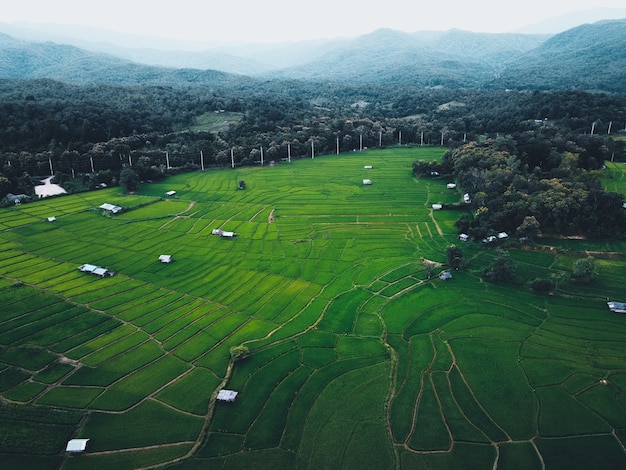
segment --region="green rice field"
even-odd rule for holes
[[[442,179],[414,179],[412,161],[442,158],[444,148],[398,148],[320,157],[267,166],[179,174],[158,183],[142,185],[136,195],[121,195],[118,187],[40,201],[0,210],[0,469],[129,469],[133,468],[310,469],[626,469],[626,315],[609,312],[606,299],[626,302],[626,243],[579,240],[544,240],[529,249],[507,241],[520,278],[516,285],[485,284],[477,274],[494,258],[495,250],[458,240],[454,223],[462,211],[432,209],[432,203],[452,205],[463,198]],[[531,292],[530,281],[570,272],[575,261],[591,252],[600,271],[593,283],[581,286],[565,280],[551,296]],[[445,248],[453,243],[462,248],[467,266],[444,282],[437,275],[446,269]],[[607,162],[605,188],[626,193],[626,165]],[[85,454],[67,455],[64,447],[70,438],[89,438]],[[77,269],[85,263],[108,268],[116,275],[102,278]],[[119,204],[125,211],[113,217],[97,209],[103,203]],[[221,388],[239,392],[232,404],[215,400]],[[245,345],[250,356],[233,362],[230,348]],[[237,233],[232,239],[211,234],[216,228]],[[424,263],[435,263],[435,276],[428,280]],[[162,254],[172,255],[173,263],[160,263]],[[175,198],[164,198],[166,191],[176,191]],[[247,189],[236,189],[243,179]]]

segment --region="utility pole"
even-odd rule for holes
[[[337,137],[336,140],[336,153],[338,156],[340,152],[339,141],[339,137]]]
[[[594,135],[595,128],[596,126],[596,122],[593,122],[592,125],[591,131],[591,135]]]
[[[265,165],[264,164],[263,148],[261,145],[260,150],[260,156],[261,166]]]
[[[91,172],[93,173],[95,172],[94,168],[93,157],[90,157],[91,168]]]
[[[288,143],[288,162],[291,163],[291,145],[292,144]]]
[[[133,167],[132,166],[132,161],[130,153],[128,157],[129,161],[129,166]]]
[[[402,144],[402,131],[399,131],[399,135],[398,144],[400,147]]]
[[[612,121],[610,121],[609,124],[607,134],[610,134],[611,132],[612,125]]]
[[[363,149],[363,137],[361,133],[360,135],[360,140],[359,142],[360,146],[360,150],[358,151],[362,151]]]
[[[201,149],[200,153],[201,163],[201,170],[202,170],[206,169],[204,167],[204,163],[203,152]]]
[[[52,176],[54,176],[53,168],[51,158],[49,158],[50,174]]]
[[[314,159],[314,153],[315,155],[314,146],[314,142],[312,139],[311,143],[312,159]]]
[[[170,153],[166,152],[166,168],[169,169],[170,169],[169,154]]]
[[[382,147],[382,131],[379,131],[379,147]]]
[[[233,168],[233,170],[235,165],[234,162],[234,150],[231,146],[231,152],[230,150],[231,158],[231,168]]]

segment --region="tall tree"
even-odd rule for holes
[[[524,237],[532,240],[539,234],[540,230],[540,224],[534,216],[526,216],[520,225],[516,228],[516,235],[520,237]]]
[[[464,257],[463,253],[461,249],[455,245],[451,245],[446,248],[445,252],[448,266],[452,269],[456,270],[461,269],[464,265]]]
[[[515,281],[516,277],[516,265],[506,250],[498,249],[495,257],[490,267],[486,268],[483,272],[483,278],[491,282],[502,283]]]
[[[130,166],[126,166],[121,170],[120,174],[120,178],[119,182],[126,192],[132,192],[137,190],[139,183],[139,178],[137,174]]]
[[[581,283],[590,283],[593,279],[597,273],[597,269],[595,261],[593,258],[585,258],[577,260],[574,264],[572,274],[571,276],[574,281]]]

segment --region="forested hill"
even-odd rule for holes
[[[275,72],[273,76],[304,79],[333,80],[344,82],[375,83],[385,82],[418,84],[424,86],[444,86],[449,88],[466,87],[481,87],[496,76],[511,61],[538,46],[550,36],[543,35],[501,34],[474,33],[458,30],[442,32],[422,32],[410,34],[397,31],[383,29],[346,42],[334,48],[321,57],[309,63]]]
[[[89,52],[73,46],[57,44],[50,42],[43,43],[22,41],[0,33],[0,78],[39,79],[51,79],[66,83],[83,85],[92,84],[138,85],[191,85],[222,86],[238,82],[245,82],[248,78],[213,70],[178,69],[143,65],[109,55]]]
[[[578,89],[622,92],[626,91],[626,19],[583,25],[569,30],[553,37],[508,65],[498,79],[494,81],[494,85],[501,88],[526,89]]]
[[[333,40],[318,44],[292,44],[287,48],[273,48],[274,64],[267,62],[270,55],[259,52],[256,65],[242,74],[242,64],[250,63],[250,56],[231,57],[239,62],[229,70],[240,73],[230,75],[227,63],[220,59],[221,71],[203,68],[212,63],[208,52],[198,55],[197,68],[176,68],[140,64],[116,56],[91,52],[72,46],[43,42],[23,41],[0,33],[0,78],[48,78],[73,84],[139,84],[181,86],[196,84],[212,86],[234,85],[255,76],[261,79],[289,79],[360,84],[402,84],[420,87],[537,90],[587,90],[626,93],[626,19],[600,22],[577,27],[554,36],[525,34],[491,34],[460,31],[406,33],[390,30],[381,30],[349,40]],[[185,54],[185,63],[194,63],[190,54]]]
[[[577,27],[551,37],[536,35],[510,34],[483,34],[454,30],[443,33],[411,34],[382,30],[357,39],[308,64],[282,71],[277,75],[281,77],[327,79],[345,82],[378,83],[384,82],[413,84],[430,87],[535,90],[568,90],[575,89],[607,91],[620,93],[626,91],[626,19],[600,22]]]

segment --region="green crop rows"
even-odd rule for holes
[[[607,311],[606,298],[626,301],[626,243],[554,239],[529,251],[510,246],[522,281],[514,286],[484,284],[477,273],[494,258],[493,250],[471,243],[459,245],[454,224],[460,211],[431,211],[432,203],[454,204],[462,198],[441,179],[416,180],[410,171],[413,160],[442,158],[443,149],[403,148],[323,157],[272,166],[181,174],[160,183],[142,186],[136,196],[121,195],[116,188],[40,201],[0,211],[0,459],[2,468],[143,468],[165,464],[172,468],[425,468],[624,468],[626,464],[626,316]],[[537,295],[528,289],[531,279],[570,272],[576,259],[595,252],[600,276],[587,287],[563,281],[556,295]],[[435,275],[446,268],[445,248],[453,243],[462,247],[468,266],[448,281],[426,277],[425,260],[435,265]],[[609,190],[626,192],[626,166],[608,162],[603,182]],[[85,455],[65,455],[65,443],[72,437],[90,438]],[[76,269],[84,262],[110,268],[116,275],[101,279]],[[234,404],[215,401],[221,387],[240,392]],[[97,207],[105,202],[121,205],[125,211],[116,217],[103,214]],[[246,345],[251,355],[235,363],[230,358],[231,347]],[[211,234],[217,228],[238,233],[232,240]],[[170,265],[158,261],[163,253],[174,257]],[[173,200],[161,198],[169,190],[177,191]],[[247,189],[236,189],[242,179]]]

